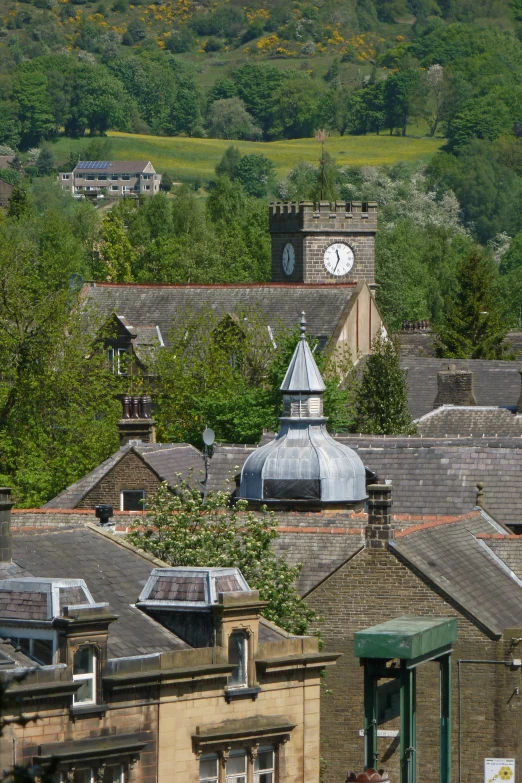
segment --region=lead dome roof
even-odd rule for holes
[[[285,406],[290,415],[281,417],[281,428],[275,440],[255,450],[247,458],[241,471],[240,497],[251,501],[267,503],[297,501],[320,505],[326,503],[355,504],[366,500],[366,477],[364,465],[358,455],[349,447],[334,440],[327,432],[326,421],[322,414],[322,396],[325,390],[325,385],[305,336],[306,324],[303,312],[300,323],[301,335],[291,360],[281,388],[284,398],[297,396],[301,400],[296,408]],[[310,404],[318,397],[321,402],[319,406]]]

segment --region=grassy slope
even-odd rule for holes
[[[161,137],[110,132],[113,149],[112,158],[117,159],[151,160],[158,172],[169,171],[177,180],[192,181],[197,178],[208,180],[214,176],[214,167],[230,144],[237,145],[242,153],[264,153],[273,161],[280,179],[300,160],[316,162],[320,155],[320,147],[314,139],[304,139],[274,142],[248,142],[176,137]],[[418,160],[428,160],[445,142],[439,138],[435,139],[368,135],[358,136],[333,137],[328,140],[326,148],[336,159],[340,165],[386,165],[401,161],[412,163]],[[88,137],[78,140],[61,138],[52,146],[57,160],[65,160],[71,150],[75,152],[85,147],[88,142]]]

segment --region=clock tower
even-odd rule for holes
[[[374,282],[374,252],[377,227],[377,203],[344,202],[302,202],[274,203],[270,205],[270,231],[272,239],[272,281],[292,283],[340,283],[365,281],[371,286]]]

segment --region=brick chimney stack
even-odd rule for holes
[[[387,542],[395,537],[395,530],[391,520],[392,492],[392,484],[372,484],[367,487],[368,497],[367,505],[368,509],[368,523],[365,529],[365,544],[366,548],[374,550],[384,550]]]
[[[120,446],[126,445],[130,440],[139,440],[145,443],[156,443],[156,423],[151,416],[151,398],[145,395],[143,396],[124,396],[122,399],[122,417],[118,423],[120,438]]]
[[[455,364],[443,365],[437,376],[438,391],[434,403],[434,409],[443,405],[472,406],[477,404],[474,394],[473,385],[473,372],[466,370],[457,370]]]
[[[11,488],[0,487],[0,562],[4,563],[11,562],[12,558],[11,514],[11,510],[14,504],[10,500]]]

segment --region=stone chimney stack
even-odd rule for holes
[[[120,438],[120,445],[123,446],[132,440],[139,440],[145,443],[156,443],[156,423],[151,416],[151,400],[150,396],[143,396],[124,396],[122,399],[122,417],[118,423]]]
[[[11,562],[12,558],[11,514],[11,510],[14,504],[10,500],[11,488],[0,487],[0,562]]]
[[[395,537],[395,529],[391,522],[392,490],[392,484],[372,484],[367,487],[368,495],[367,508],[368,506],[368,523],[365,529],[365,545],[367,549],[378,550],[384,550],[387,542]]]
[[[477,404],[474,394],[473,385],[473,373],[469,370],[457,370],[455,364],[443,365],[437,376],[438,391],[434,403],[434,409],[443,405],[472,406]]]

